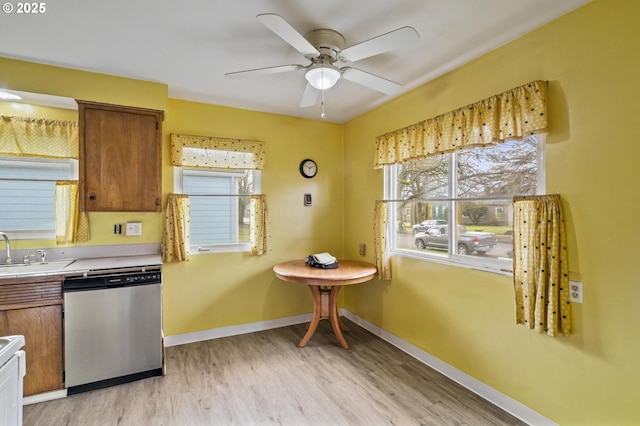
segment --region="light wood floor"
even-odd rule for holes
[[[304,332],[304,324],[266,331],[167,348],[167,375],[24,407],[24,425],[245,425],[523,425],[523,423],[358,326],[345,320],[351,331],[345,334],[351,348],[344,351],[333,335],[328,321],[321,321],[316,333],[304,349],[296,347]]]

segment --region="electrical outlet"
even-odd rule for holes
[[[142,234],[142,223],[140,222],[127,222],[126,227],[126,235],[129,236],[141,236]]]
[[[570,299],[572,302],[579,303],[583,303],[583,297],[582,282],[574,281],[569,281],[570,293]]]

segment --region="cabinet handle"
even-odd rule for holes
[[[91,193],[89,196],[89,200],[94,201],[95,201],[97,197],[96,197],[95,193]]]
[[[159,206],[160,204],[160,199],[158,198],[156,198],[156,206]]]

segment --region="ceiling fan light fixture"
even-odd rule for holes
[[[325,90],[334,86],[339,79],[341,75],[340,71],[335,66],[328,64],[319,64],[313,66],[307,70],[305,77],[311,86],[319,90]]]

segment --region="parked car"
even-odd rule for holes
[[[427,220],[423,221],[420,223],[413,226],[413,231],[414,235],[418,233],[419,232],[426,232],[430,229],[435,226],[441,225],[445,225],[448,223],[446,220],[438,219],[430,219],[432,220]]]
[[[484,255],[496,245],[496,234],[485,232],[469,232],[463,225],[458,225],[457,246],[457,254],[469,255],[475,252],[479,255]],[[435,249],[448,250],[448,226],[444,225],[439,225],[431,228],[426,232],[420,232],[415,235],[415,243],[418,249],[432,248]]]

